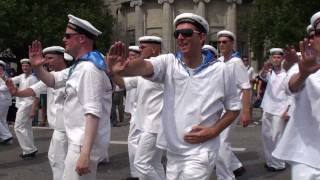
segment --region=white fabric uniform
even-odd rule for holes
[[[240,162],[231,149],[231,144],[230,140],[231,134],[236,124],[239,119],[239,115],[238,118],[228,127],[220,134],[220,147],[216,167],[217,180],[234,180],[235,178],[233,171],[238,168],[242,166],[241,162]],[[225,62],[227,69],[227,73],[229,73],[232,78],[230,83],[234,86],[231,88],[237,89],[238,95],[241,100],[241,90],[246,89],[250,89],[251,87],[248,74],[247,69],[240,58],[234,57],[226,61],[222,55],[219,59],[220,61]],[[231,164],[235,163],[236,165]]]
[[[38,150],[34,144],[32,125],[32,120],[29,116],[30,111],[31,112],[34,99],[34,97],[17,97],[16,100],[16,107],[18,108],[15,121],[14,129],[23,154],[29,154],[34,152]],[[24,73],[19,75],[12,78],[13,83],[15,84],[19,84],[19,90],[28,88],[32,85],[39,81],[38,80],[33,74],[32,74],[26,77],[26,73],[25,75]]]
[[[110,116],[112,96],[112,88],[110,82],[110,80],[104,72],[96,68],[93,63],[86,61],[82,61],[77,64],[72,73],[69,73],[69,69],[53,73],[55,80],[55,87],[58,88],[65,85],[66,99],[65,97],[63,116],[65,126],[68,139],[68,150],[65,162],[65,169],[63,177],[64,180],[95,179],[97,166],[98,162],[104,158],[107,150],[106,148],[110,140]],[[81,146],[83,145],[85,128],[86,114],[91,114],[97,117],[99,122],[98,127],[90,155],[90,161],[91,173],[81,176],[75,171],[75,166],[81,151]],[[69,78],[67,76],[71,74]]]
[[[249,78],[250,81],[254,79],[255,79],[255,72],[253,67],[251,66],[245,68],[247,68],[247,71]]]
[[[0,141],[12,138],[12,135],[9,129],[7,122],[7,116],[9,107],[11,104],[11,96],[8,90],[4,80],[0,77]]]
[[[167,54],[156,57],[151,60],[154,70],[154,75],[150,78],[154,81],[164,83],[164,105],[162,113],[162,124],[166,142],[168,163],[167,164],[167,180],[179,179],[180,175],[188,175],[188,179],[208,179],[213,169],[219,148],[219,136],[199,144],[190,144],[184,141],[183,137],[187,133],[196,125],[211,126],[215,124],[220,119],[223,106],[228,110],[239,110],[241,105],[239,97],[236,91],[230,83],[231,77],[226,70],[225,64],[221,62],[216,62],[211,64],[197,73],[190,73],[190,70],[183,65],[173,54]],[[193,158],[204,154],[210,154],[210,157],[202,158]],[[197,169],[197,173],[189,173],[193,169]],[[201,178],[197,175],[201,173]]]
[[[161,119],[161,113],[163,105],[163,85],[161,84],[152,82],[141,77],[136,77],[129,79],[124,79],[126,89],[137,88],[136,93],[136,97],[137,107],[133,115],[135,122],[136,128],[141,132],[140,135],[136,151],[134,162],[135,167],[139,173],[139,179],[158,179],[160,180],[165,178],[165,175],[163,167],[161,163],[162,152],[156,145],[157,136],[159,132],[160,125]]]
[[[53,176],[53,180],[61,180],[63,176],[64,168],[64,163],[67,152],[68,143],[63,120],[64,97],[64,93],[65,87],[58,88],[60,89],[49,88],[41,81],[40,81],[30,87],[35,93],[37,97],[40,97],[40,94],[47,94],[47,114],[49,126],[54,130],[51,140],[48,152],[48,157],[50,165],[52,170]]]
[[[310,75],[306,80],[303,88],[300,92],[293,94],[295,107],[293,109],[291,117],[283,134],[283,136],[273,154],[277,158],[284,160],[292,164],[292,180],[305,179],[319,179],[320,169],[320,160],[316,157],[320,157],[320,146],[319,142],[320,132],[320,113],[319,109],[320,105],[320,87],[319,83],[320,75],[319,69],[316,73]],[[288,77],[286,80],[286,86],[287,92],[290,92],[288,85],[289,79]],[[299,70],[296,67],[296,72]]]
[[[285,164],[283,161],[273,157],[271,153],[273,152],[282,136],[286,123],[282,118],[282,114],[286,111],[288,104],[288,97],[286,93],[284,88],[283,83],[286,77],[286,72],[282,71],[277,74],[273,71],[266,76],[268,81],[267,86],[262,102],[261,106],[264,112],[262,118],[262,142],[264,150],[265,161],[267,166],[272,167],[276,169],[281,169],[285,168]]]

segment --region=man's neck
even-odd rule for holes
[[[77,53],[76,57],[75,55],[76,59],[76,60],[81,59],[79,58],[91,51],[93,51],[92,47],[91,49],[89,48],[85,48],[83,49],[82,49],[78,52],[80,53]]]
[[[281,66],[274,66],[273,69],[273,71],[277,74],[281,72]]]
[[[225,53],[223,53],[224,60],[226,61],[230,59],[232,55],[233,51],[229,51]]]
[[[183,57],[184,62],[188,67],[193,69],[198,67],[202,62],[202,56],[201,52],[199,52],[193,55],[189,54],[191,55],[184,55]]]

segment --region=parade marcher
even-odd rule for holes
[[[54,130],[52,136],[48,153],[48,157],[49,161],[52,171],[53,176],[53,180],[61,180],[63,176],[64,168],[64,163],[67,152],[68,143],[67,136],[65,130],[62,113],[64,106],[64,95],[65,89],[63,87],[56,89],[52,88],[48,88],[41,80],[28,88],[24,89],[17,90],[11,83],[10,87],[8,81],[7,84],[9,88],[12,95],[18,97],[28,97],[33,96],[40,97],[40,94],[47,94],[47,107],[48,122],[50,127]],[[66,53],[65,54],[65,49],[59,46],[52,46],[45,48],[42,52],[46,62],[50,71],[58,72],[63,70],[67,68],[67,64],[65,61],[71,62],[74,58]]]
[[[219,60],[225,63],[227,72],[233,77],[231,83],[233,87],[238,93],[239,99],[241,96],[242,102],[242,108],[241,112],[239,116],[240,121],[245,128],[251,120],[251,106],[250,102],[251,98],[251,87],[247,70],[238,53],[234,51],[234,44],[236,37],[231,31],[223,30],[217,33],[218,40],[218,44],[220,51],[222,55]],[[220,146],[216,168],[217,180],[224,180],[235,179],[235,177],[244,174],[245,170],[242,164],[232,151],[231,148],[230,136],[237,122],[236,120],[235,122],[225,129],[220,135]]]
[[[18,109],[16,116],[14,127],[15,132],[20,146],[23,152],[19,155],[22,159],[35,157],[35,156],[38,151],[34,143],[32,124],[33,117],[35,116],[35,108],[38,103],[38,98],[32,97],[17,97],[16,100],[16,106]],[[14,84],[19,84],[19,89],[24,89],[29,87],[39,81],[38,80],[37,77],[33,74],[29,59],[21,59],[20,62],[22,66],[23,73],[19,75],[12,78],[11,79]]]
[[[210,50],[211,52],[212,54],[213,52],[214,57],[217,58],[218,58],[218,53],[217,49],[210,45],[205,45],[201,48],[204,50]]]
[[[165,173],[161,161],[163,151],[156,146],[157,139],[160,132],[161,114],[163,106],[163,84],[153,82],[140,77],[134,77],[136,78],[124,79],[120,85],[127,90],[134,88],[137,88],[136,93],[136,103],[137,103],[135,112],[133,113],[133,117],[136,128],[139,132],[139,139],[136,143],[136,151],[134,161],[134,168],[137,170],[139,179],[152,180],[160,180],[165,179]],[[162,39],[155,36],[144,36],[139,38],[140,58],[147,59],[160,55]],[[132,140],[129,144],[135,144]]]
[[[119,122],[120,123],[124,121],[124,104],[123,100],[124,98],[125,90],[116,85],[113,92],[112,99],[112,103],[111,114],[110,118],[112,126],[114,127],[118,127],[120,126]]]
[[[243,64],[244,62],[245,67],[246,67],[249,78],[249,80],[251,84],[251,86],[253,86],[255,79],[255,72],[253,67],[251,66],[250,61],[248,56],[242,56],[242,59],[241,57]]]
[[[65,168],[63,176],[63,180],[88,180],[96,179],[97,165],[106,155],[107,148],[110,138],[110,116],[112,92],[112,86],[110,80],[105,72],[106,68],[103,57],[98,51],[94,49],[96,38],[102,33],[89,22],[69,14],[68,17],[69,19],[63,40],[66,52],[75,57],[75,63],[68,69],[62,71],[51,73],[47,72],[42,66],[41,43],[35,40],[29,48],[29,57],[34,68],[37,72],[41,80],[49,87],[53,87],[57,88],[65,86],[65,97],[63,113],[64,122],[68,139],[68,150],[65,162]]]
[[[8,126],[7,120],[7,116],[9,108],[12,102],[10,94],[5,83],[6,78],[7,78],[5,74],[5,68],[6,64],[4,61],[0,60],[0,144],[12,144],[12,140],[13,138]]]
[[[271,153],[273,152],[282,136],[286,123],[288,119],[287,113],[288,101],[288,97],[285,92],[285,89],[282,84],[285,79],[287,75],[285,71],[281,66],[284,56],[284,51],[280,48],[271,48],[270,51],[272,69],[271,73],[268,66],[265,66],[260,76],[267,81],[267,86],[262,102],[261,106],[263,110],[262,121],[262,141],[264,153],[265,161],[265,168],[269,171],[280,171],[285,170],[286,167],[283,161],[273,157]]]
[[[294,107],[289,121],[281,139],[276,149],[273,153],[274,157],[287,161],[291,166],[291,180],[311,180],[320,179],[320,161],[318,157],[320,156],[320,145],[318,141],[320,134],[319,126],[320,122],[320,115],[319,111],[320,103],[320,85],[319,87],[320,69],[320,12],[316,12],[311,18],[311,24],[315,31],[311,41],[307,39],[305,39],[299,43],[302,58],[300,59],[298,70],[287,78],[285,82],[287,90],[294,98]]]
[[[166,143],[167,156],[166,177],[168,180],[179,179],[193,179],[202,180],[209,179],[214,167],[219,147],[219,135],[227,126],[231,124],[239,113],[240,105],[240,99],[236,92],[229,83],[231,77],[227,74],[225,64],[213,58],[213,54],[209,52],[202,53],[202,47],[209,32],[209,27],[207,22],[203,17],[190,13],[183,13],[176,17],[174,21],[175,30],[174,35],[180,50],[176,55],[172,54],[166,54],[155,57],[148,61],[142,59],[127,61],[123,58],[125,51],[124,43],[118,42],[111,46],[107,60],[112,71],[121,75],[132,76],[136,76],[140,75],[146,77],[155,82],[164,83],[164,103],[162,113],[162,125]],[[227,112],[221,117],[223,106]]]

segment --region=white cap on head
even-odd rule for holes
[[[81,34],[83,34],[87,36],[88,38],[93,39],[99,36],[102,32],[100,31],[96,28],[89,22],[86,20],[84,20],[75,16],[71,14],[69,14],[68,17],[69,18],[68,27]]]
[[[128,50],[131,51],[135,52],[140,53],[140,49],[139,46],[130,46],[129,45]]]
[[[0,65],[4,66],[5,68],[6,64],[4,61],[0,60]]]
[[[30,64],[30,60],[26,58],[24,58],[20,60],[20,62],[21,64],[28,63]]]
[[[308,35],[309,34],[313,31],[314,31],[314,29],[312,25],[310,25],[312,24],[308,25],[306,29]]]
[[[217,49],[210,45],[205,45],[201,48],[203,49],[207,49],[213,52],[215,56],[216,55],[217,56],[218,55],[218,51],[216,50]]]
[[[208,34],[209,30],[209,25],[207,21],[202,17],[198,15],[191,13],[183,13],[179,15],[174,19],[174,26],[176,27],[178,24],[183,23],[190,23],[197,27],[200,32],[204,32],[204,33]]]
[[[138,39],[139,43],[153,43],[160,44],[162,43],[162,39],[160,37],[154,36],[143,36]]]
[[[64,53],[64,59],[67,61],[73,61],[74,58],[70,55],[68,53]]]
[[[218,32],[217,35],[218,39],[220,37],[227,37],[232,39],[233,40],[237,39],[236,38],[235,34],[233,32],[226,30],[222,30]]]
[[[58,54],[63,55],[65,51],[65,49],[63,47],[59,46],[52,46],[48,47],[44,49],[43,49],[42,53],[44,54],[42,55],[51,54]]]
[[[320,22],[320,11],[316,13],[311,17],[311,18],[310,20],[311,24],[313,27],[314,29]]]
[[[270,54],[273,55],[283,55],[284,53],[284,51],[280,48],[271,48],[270,50]]]

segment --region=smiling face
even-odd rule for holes
[[[81,46],[81,37],[82,39],[85,35],[77,33],[77,32],[67,27],[66,30],[65,34],[63,38],[63,42],[65,47],[65,51],[71,55],[75,57],[77,57],[77,55]]]
[[[283,56],[278,54],[275,54],[271,56],[271,62],[274,67],[281,67],[281,63],[283,59]]]
[[[65,65],[65,64],[64,60],[63,55],[55,54],[46,54],[45,56],[46,62],[47,60],[48,67],[50,71],[58,71],[62,70]]]
[[[228,37],[222,36],[221,35],[218,39],[218,44],[220,52],[224,55],[226,55],[231,52],[233,51],[233,45],[234,41]]]

